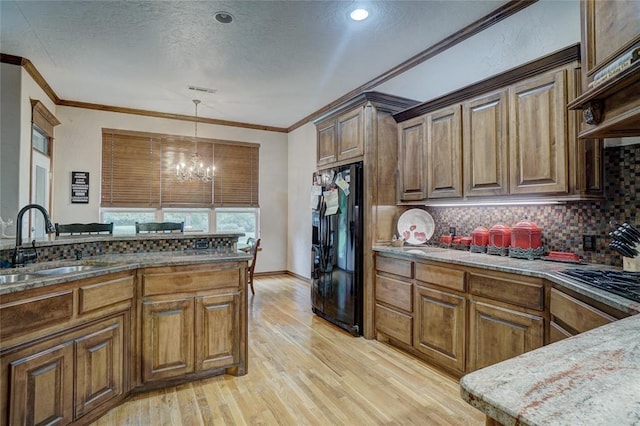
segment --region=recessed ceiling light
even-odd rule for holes
[[[222,11],[218,11],[220,12],[216,12],[214,16],[217,21],[224,24],[227,24],[232,22],[234,18],[233,17],[230,13]]]
[[[369,14],[367,10],[360,8],[353,10],[350,14],[351,19],[356,21],[360,21],[365,19],[367,18]]]

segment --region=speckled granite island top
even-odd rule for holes
[[[460,381],[462,397],[470,404],[504,425],[615,425],[619,426],[640,425],[640,315],[635,315],[524,354],[466,375]]]
[[[0,270],[0,274],[33,274],[30,279],[0,285],[0,295],[57,284],[73,280],[81,279],[129,270],[147,267],[198,264],[231,261],[246,261],[252,258],[250,254],[241,251],[228,253],[220,253],[213,250],[186,250],[174,252],[157,252],[122,254],[107,254],[75,261],[56,261],[30,264],[24,267]],[[79,266],[77,265],[92,266],[92,268],[76,272],[56,275],[47,275],[39,276],[37,271],[67,266]]]
[[[546,279],[561,287],[565,287],[624,312],[634,315],[640,311],[640,303],[621,297],[609,292],[582,283],[560,274],[561,271],[572,268],[603,270],[601,269],[621,270],[611,266],[595,264],[572,264],[539,260],[530,260],[484,254],[458,250],[427,246],[406,246],[398,248],[387,246],[374,246],[373,251],[411,260],[426,260],[442,262],[464,266],[476,267],[491,270],[537,277]]]

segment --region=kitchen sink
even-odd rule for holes
[[[74,265],[72,266],[66,266],[53,268],[49,269],[39,270],[35,272],[35,274],[42,275],[59,275],[77,272],[81,272],[100,268],[104,266],[92,265]]]
[[[10,284],[35,278],[39,278],[39,275],[27,273],[15,273],[17,274],[12,274],[0,275],[0,284]]]

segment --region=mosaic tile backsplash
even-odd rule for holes
[[[221,253],[231,253],[236,250],[238,237],[218,237],[212,236],[208,237],[154,239],[144,240],[121,240],[109,241],[103,240],[72,243],[38,247],[38,262],[61,260],[71,260],[76,259],[76,252],[81,252],[82,257],[89,257],[106,254],[121,254],[155,252],[193,250],[205,243],[208,250],[214,250]],[[10,263],[13,249],[0,251],[0,261],[4,267],[11,267]]]
[[[546,252],[553,251],[567,251],[576,253],[587,262],[617,266],[622,266],[622,256],[608,247],[610,240],[609,233],[615,229],[613,224],[629,223],[640,228],[638,189],[640,185],[640,144],[627,146],[613,147],[605,149],[605,190],[606,196],[604,201],[574,202],[561,205],[519,206],[447,207],[428,207],[424,208],[434,217],[435,229],[433,240],[437,241],[440,235],[447,235],[451,226],[456,226],[456,235],[469,235],[478,226],[490,227],[497,223],[502,223],[512,226],[526,217],[542,229],[543,244]],[[583,251],[583,235],[596,235],[596,251]]]

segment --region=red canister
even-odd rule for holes
[[[483,247],[487,246],[489,242],[489,230],[485,227],[481,226],[476,228],[472,232],[472,245],[476,246]]]
[[[509,247],[511,240],[511,229],[509,226],[502,224],[495,224],[489,231],[489,245],[494,247],[501,248],[505,248]]]
[[[535,223],[525,220],[518,223],[513,227],[511,237],[511,246],[526,250],[527,249],[539,249],[542,245],[541,230]]]

